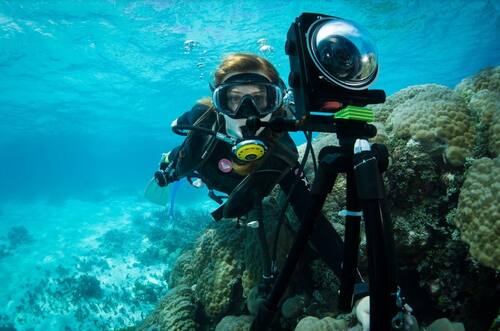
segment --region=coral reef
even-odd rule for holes
[[[475,93],[485,90],[495,92],[500,92],[500,67],[496,67],[492,68],[486,68],[480,71],[477,75],[463,79],[456,87],[456,90],[460,93],[464,95],[467,99],[471,99]]]
[[[144,320],[145,314],[151,312],[160,299],[166,295],[169,288],[167,282],[171,270],[183,247],[192,244],[209,220],[207,212],[179,208],[173,219],[167,219],[167,214],[163,209],[151,213],[149,204],[143,206],[134,204],[133,209],[125,209],[126,217],[118,220],[114,219],[112,226],[96,227],[96,231],[84,240],[86,248],[79,250],[77,256],[72,250],[63,253],[49,251],[37,262],[33,273],[15,281],[23,286],[8,296],[7,303],[0,310],[0,329],[27,330],[35,329],[80,330],[109,330],[132,325]],[[8,263],[18,258],[43,241],[22,226],[9,228],[4,236],[0,237],[0,258]],[[188,326],[186,330],[195,330]]]
[[[484,158],[473,161],[467,173],[465,181],[460,192],[458,208],[455,219],[455,221],[461,233],[461,237],[470,247],[471,255],[479,261],[487,266],[500,270],[500,207],[500,156],[494,159]]]
[[[16,249],[17,247],[31,243],[34,240],[27,230],[24,226],[16,226],[11,228],[7,234],[7,238],[9,243],[10,249]]]
[[[163,299],[160,304],[156,309],[136,330],[153,330],[151,329],[167,330],[190,331],[197,330],[197,324],[195,321],[196,307],[191,287],[180,285],[171,290]]]
[[[384,115],[376,120],[384,123],[385,129],[392,139],[414,140],[424,145],[426,149],[432,151],[432,156],[443,156],[452,166],[460,166],[464,164],[466,158],[470,157],[475,143],[475,127],[471,117],[471,113],[459,95],[447,87],[433,84],[411,87],[397,93],[394,97],[399,103],[390,102],[394,107],[384,122],[381,121]],[[386,109],[388,105],[374,107],[377,114],[379,108]]]
[[[450,321],[446,318],[442,318],[435,321],[428,327],[428,331],[465,331],[464,325],[461,323],[455,322],[455,323]]]
[[[386,144],[391,156],[391,162],[384,176],[388,205],[391,211],[400,271],[400,285],[420,324],[427,330],[466,330],[489,330],[498,314],[499,276],[498,233],[499,221],[499,162],[498,156],[500,68],[484,70],[474,77],[466,79],[454,89],[434,84],[409,87],[388,98],[386,104],[374,105],[378,134],[372,141]],[[259,283],[262,272],[259,244],[254,229],[236,226],[235,220],[225,220],[210,226],[198,240],[196,245],[181,254],[170,276],[170,284],[174,289],[161,305],[167,305],[178,288],[192,291],[188,301],[196,307],[197,314],[189,316],[189,321],[198,324],[198,330],[246,330],[261,298]],[[273,330],[361,330],[353,314],[342,315],[335,309],[339,281],[313,250],[307,250],[282,303],[280,316],[274,321]],[[345,178],[340,175],[324,207],[324,213],[339,233],[343,234],[344,220],[337,213],[345,208]],[[284,195],[275,189],[272,198],[266,200],[265,227],[269,241]],[[297,224],[293,214],[288,210],[278,256],[282,264]],[[336,136],[321,133],[313,143],[316,150],[337,143]],[[366,243],[362,236],[359,270],[365,275],[367,270]],[[158,310],[148,319],[150,327],[160,327],[158,314],[171,317],[173,312]],[[314,178],[313,165],[309,160],[304,169],[308,178]]]
[[[227,316],[222,319],[216,326],[215,331],[248,331],[253,320],[253,316],[244,315],[242,316]]]
[[[473,77],[465,79],[454,89],[464,98],[476,121],[476,128],[479,133],[478,138],[477,153],[492,157],[498,156],[500,152],[500,67],[488,68],[483,70],[477,75]]]
[[[102,291],[99,280],[95,276],[83,275],[76,279],[75,295],[81,296],[85,298],[100,298],[102,295]]]
[[[341,320],[337,320],[331,317],[326,317],[322,319],[317,318],[312,316],[308,316],[300,320],[295,329],[295,331],[347,331],[347,326],[345,322]]]
[[[238,227],[231,219],[212,224],[199,239],[195,248],[182,254],[171,275],[170,283],[174,286],[185,284],[194,287],[195,297],[200,304],[207,319],[216,321],[228,314],[240,314],[245,310],[241,300],[248,297],[251,290],[260,280],[260,275],[262,274],[260,245],[257,237],[256,230],[248,227]],[[272,238],[271,226],[275,226],[277,216],[276,209],[269,206],[273,201],[266,201],[267,206],[265,215],[266,221],[265,225],[270,245]],[[285,250],[283,248],[280,256],[282,261]],[[286,242],[281,247],[287,247]]]
[[[4,238],[0,238],[0,260],[9,256],[12,256],[15,252],[15,251],[24,246],[30,244],[34,242],[34,238],[24,226],[14,226],[9,229],[6,236]],[[5,242],[3,243],[1,241]]]

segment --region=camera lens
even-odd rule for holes
[[[359,73],[361,64],[361,56],[355,45],[346,38],[339,36],[335,36],[328,39],[324,39],[319,42],[317,47],[318,59],[328,72],[337,77],[346,80],[354,80]]]
[[[309,53],[314,63],[323,76],[332,83],[348,89],[359,90],[367,88],[375,79],[378,71],[377,54],[376,48],[369,33],[355,23],[351,21],[338,18],[321,18],[312,24],[307,33]]]

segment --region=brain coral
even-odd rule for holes
[[[485,265],[500,270],[500,157],[494,159],[484,158],[475,160],[468,171],[466,179],[460,193],[457,214],[455,221],[461,232],[461,238],[470,245],[470,252],[473,257]]]
[[[241,288],[241,276],[243,272],[243,265],[240,260],[240,255],[243,250],[244,238],[244,232],[237,230],[232,222],[219,222],[213,228],[209,229],[199,238],[197,246],[194,253],[194,268],[197,282],[195,292],[196,297],[203,306],[206,314],[211,318],[216,318],[221,317],[228,312],[236,299],[238,288]]]
[[[412,138],[422,143],[432,149],[443,146],[447,162],[454,166],[459,166],[464,164],[466,157],[470,156],[475,142],[475,127],[468,108],[461,97],[447,87],[433,84],[411,87],[405,91],[410,97],[401,103],[397,104],[387,119],[386,126],[393,132],[395,136],[404,139]],[[412,89],[416,89],[418,93],[410,93]]]
[[[479,152],[495,156],[500,154],[500,91],[488,90],[484,89],[477,92],[473,92],[468,99],[468,106],[478,122],[478,132],[479,139],[478,143],[480,148]]]
[[[161,302],[153,314],[150,315],[142,324],[137,327],[137,330],[167,330],[190,331],[198,329],[195,321],[196,305],[193,296],[191,288],[181,285],[171,290]]]
[[[315,317],[311,316],[307,316],[301,320],[296,326],[295,331],[347,331],[347,326],[345,321],[335,319],[330,317],[326,317],[322,319]]]
[[[494,157],[500,154],[500,67],[488,68],[481,71],[475,76],[463,80],[454,90],[464,98],[475,117],[478,124],[479,148],[478,152],[484,155],[485,153]]]
[[[493,68],[487,68],[482,70],[475,76],[464,79],[455,89],[458,93],[462,94],[468,101],[473,95],[473,94],[481,90],[487,90],[496,92],[500,92],[500,66]]]

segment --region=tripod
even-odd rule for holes
[[[397,330],[403,328],[403,304],[397,283],[397,270],[394,251],[394,241],[390,216],[385,203],[383,182],[381,173],[387,169],[389,156],[385,146],[378,144],[370,145],[366,139],[375,136],[376,130],[374,126],[360,121],[336,120],[333,126],[341,146],[327,146],[320,151],[318,170],[312,185],[306,218],[302,221],[297,235],[283,267],[266,300],[260,307],[251,327],[252,331],[267,330],[272,320],[300,257],[307,244],[308,239],[321,212],[327,196],[331,191],[339,174],[346,173],[346,218],[344,252],[339,301],[339,309],[349,312],[353,305],[353,297],[360,239],[360,220],[364,220],[367,240],[370,304],[370,330],[375,331]]]

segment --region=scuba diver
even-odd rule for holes
[[[207,98],[199,101],[188,111],[172,122],[172,128],[178,133],[175,127],[190,125],[226,134],[236,142],[233,146],[211,135],[195,132],[190,133],[182,144],[162,156],[159,170],[153,175],[158,185],[162,187],[182,178],[200,178],[209,189],[211,197],[220,202],[221,197],[214,194],[213,190],[225,193],[229,195],[246,176],[256,170],[268,168],[279,169],[283,174],[279,184],[286,195],[290,194],[289,202],[299,220],[306,212],[306,200],[310,186],[299,167],[298,153],[295,143],[287,132],[275,132],[267,128],[254,129],[247,127],[246,121],[251,115],[265,122],[277,117],[291,117],[290,112],[283,105],[286,88],[274,66],[264,58],[252,54],[236,53],[225,57],[215,72],[211,100]],[[343,249],[342,239],[324,216],[322,216],[311,239],[313,248],[337,274],[340,274]],[[243,160],[235,154],[239,152],[248,160]],[[241,143],[251,143],[247,150]],[[300,180],[295,180],[298,175]]]
[[[269,169],[280,173],[276,182],[287,196],[289,202],[299,221],[307,214],[306,203],[310,190],[309,184],[302,170],[296,145],[287,132],[276,132],[267,127],[255,128],[247,125],[247,119],[256,118],[263,122],[267,122],[278,117],[289,118],[293,115],[284,102],[287,90],[276,69],[269,61],[256,55],[244,53],[235,53],[225,57],[215,71],[213,83],[210,87],[212,91],[212,97],[199,100],[191,109],[172,122],[173,133],[187,135],[183,143],[161,157],[160,168],[154,175],[155,184],[160,187],[164,187],[185,177],[190,181],[201,179],[208,188],[210,197],[222,205],[224,197],[215,194],[214,190],[229,195],[229,201],[233,191],[254,172]],[[336,275],[340,277],[343,254],[343,240],[322,213],[317,221],[309,242],[310,247],[320,256]],[[259,185],[269,185],[266,181],[258,180],[250,183],[256,186],[245,192],[259,191]],[[216,220],[226,216],[217,211],[212,214]],[[274,183],[265,192],[261,199],[268,194]]]

